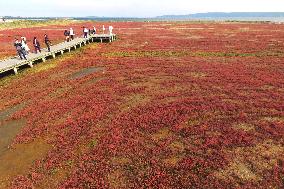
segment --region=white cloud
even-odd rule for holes
[[[0,15],[6,15],[17,14],[23,16],[135,16],[139,17],[144,16],[154,16],[168,14],[187,14],[197,12],[284,12],[284,0],[197,0],[141,0],[68,0],[11,0],[7,2],[7,0],[0,0]]]

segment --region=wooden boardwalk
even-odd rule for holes
[[[111,42],[117,39],[115,34],[108,35],[110,34],[93,34],[95,35],[91,35],[87,38],[76,38],[73,40],[69,42],[64,42],[51,46],[51,52],[48,52],[47,49],[42,49],[41,53],[34,54],[36,53],[31,53],[27,56],[27,60],[22,60],[17,56],[7,59],[0,61],[0,74],[8,71],[13,70],[15,74],[17,74],[19,67],[24,65],[28,65],[33,68],[33,63],[36,61],[40,61],[45,62],[48,57],[53,57],[54,59],[57,55],[61,55],[72,50],[74,50],[90,43],[95,42]]]

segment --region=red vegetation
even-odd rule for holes
[[[27,124],[14,143],[29,142],[36,138],[44,138],[53,146],[47,155],[33,165],[27,174],[13,178],[12,186],[16,188],[31,187],[82,188],[283,188],[284,176],[283,154],[284,150],[284,74],[283,70],[284,54],[283,33],[284,25],[235,23],[142,23],[130,22],[126,23],[112,23],[120,39],[110,44],[91,45],[61,61],[56,67],[44,71],[23,75],[0,88],[1,110],[26,101],[26,107],[15,114],[13,118],[27,118]],[[77,79],[70,79],[71,75],[89,67],[104,67],[105,69]]]

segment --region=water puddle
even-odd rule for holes
[[[20,104],[12,107],[0,112],[0,123],[4,121],[10,117],[8,116],[10,116],[16,112],[24,107],[24,103],[22,104]]]
[[[15,149],[10,149],[4,153],[0,156],[0,188],[8,188],[10,183],[16,176],[26,174],[31,166],[33,165],[34,161],[40,159],[46,155],[48,151],[51,147],[45,140],[41,139],[36,139],[36,140],[30,143],[26,144],[21,144],[15,145]]]
[[[26,125],[26,119],[12,120],[10,119],[12,115],[24,107],[24,104],[20,104],[0,112],[0,188],[8,188],[9,184],[14,177],[21,174],[25,174],[28,170],[33,164],[35,160],[42,158],[47,152],[51,147],[44,140],[38,139],[30,143],[26,144],[18,144],[12,147],[14,148],[9,148],[16,136],[20,133],[21,129]]]
[[[21,130],[25,124],[26,121],[24,120],[14,120],[12,121],[4,122],[1,124],[0,125],[0,157],[8,150],[8,146],[12,143],[13,140]]]
[[[24,107],[24,104],[21,104],[7,109],[1,112],[0,113],[0,156],[6,152],[4,151],[7,151],[9,146],[12,142],[13,140],[21,130],[25,124],[27,122],[23,119],[19,120],[8,120],[11,115],[12,115],[19,110]]]
[[[75,73],[70,76],[69,75],[69,79],[76,79],[84,77],[93,73],[100,72],[104,72],[105,70],[105,68],[103,67],[90,67],[92,68],[87,68]]]

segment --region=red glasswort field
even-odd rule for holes
[[[18,171],[7,168],[0,170],[0,181],[13,188],[264,188],[283,188],[284,178],[284,36],[284,25],[261,23],[209,23],[157,22],[117,22],[112,24],[119,39],[111,44],[93,44],[71,53],[59,59],[40,64],[12,78],[1,81],[0,94],[1,98],[0,109],[3,111],[19,104],[24,107],[11,116],[12,120],[25,119],[26,123],[11,145],[12,149],[0,156],[0,164],[4,161]],[[18,160],[15,154],[20,157],[30,153],[34,161],[15,164]],[[50,32],[51,39],[59,39],[62,33],[54,28]],[[38,29],[31,33],[26,29],[26,36],[43,35],[46,31]],[[34,144],[39,152],[29,152]],[[16,31],[1,31],[14,35]],[[25,153],[16,154],[25,148]]]

